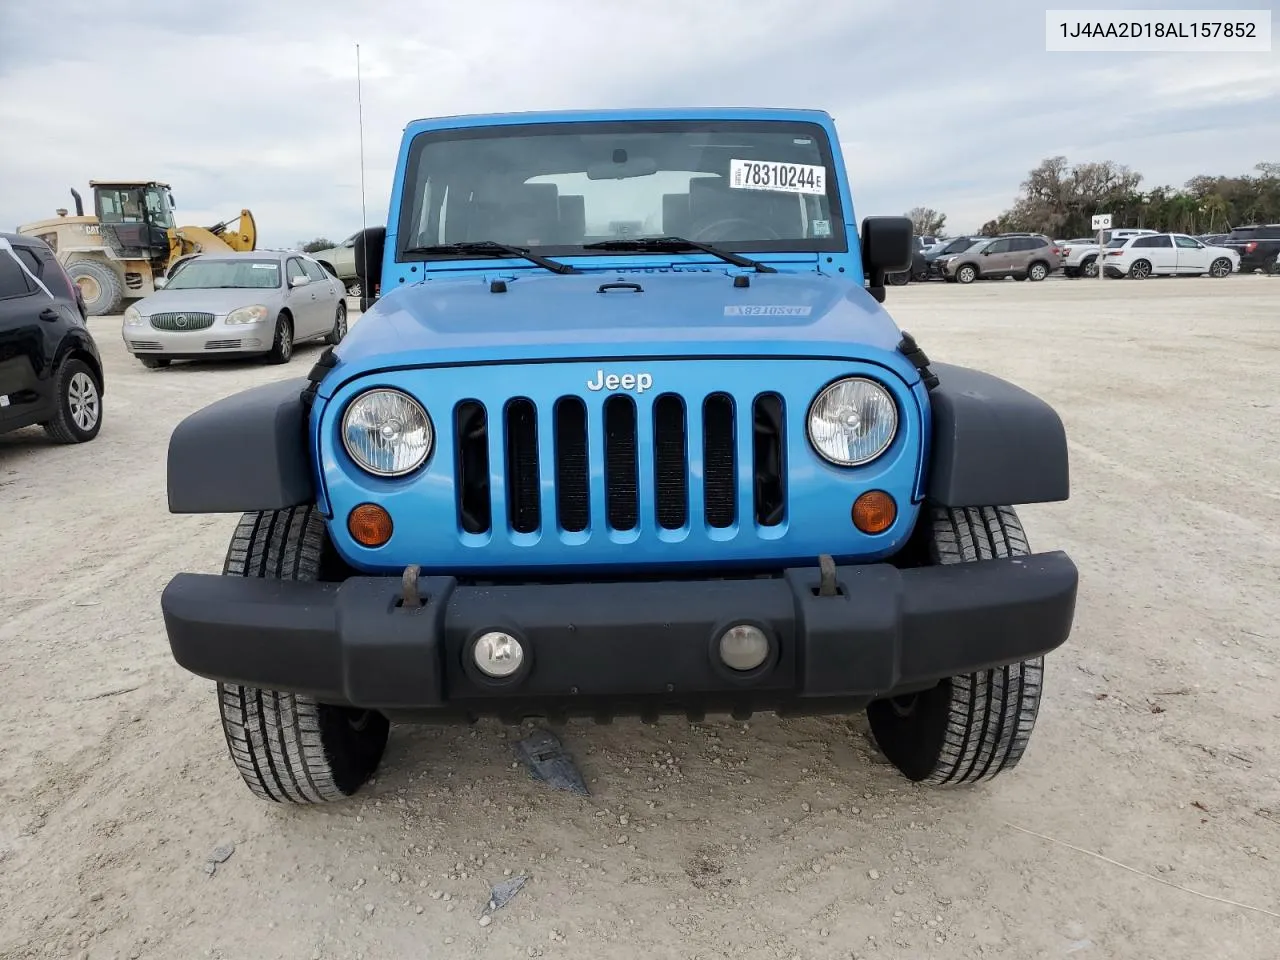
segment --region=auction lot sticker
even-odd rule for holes
[[[792,193],[825,195],[826,191],[825,172],[824,166],[782,162],[765,162],[735,159],[730,160],[730,187],[738,189],[766,190]]]
[[[1046,50],[1052,52],[1271,52],[1272,11],[1268,9],[1176,9],[1166,10],[1088,9],[1054,10],[1046,10]]]

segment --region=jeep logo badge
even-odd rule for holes
[[[650,373],[628,373],[620,375],[614,374],[605,375],[603,370],[598,370],[594,381],[589,379],[586,385],[589,390],[597,392],[603,389],[612,390],[634,390],[637,394],[642,393],[651,388],[653,384],[653,379]]]

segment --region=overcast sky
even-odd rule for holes
[[[1021,0],[844,0],[642,0],[452,0],[176,0],[0,0],[0,230],[51,215],[92,178],[162,179],[172,183],[181,223],[212,224],[249,206],[257,216],[261,246],[286,246],[318,235],[340,240],[362,225],[354,43],[361,51],[368,223],[384,223],[394,161],[403,124],[417,117],[477,112],[600,107],[707,105],[797,106],[827,109],[838,123],[858,217],[927,205],[947,213],[950,233],[973,230],[1011,204],[1028,170],[1048,155],[1065,154],[1072,162],[1113,159],[1144,173],[1147,185],[1180,184],[1195,173],[1248,173],[1258,161],[1280,161],[1280,53],[1107,54],[1045,52],[1045,9],[1070,5]],[[1127,1],[1107,8],[1250,7],[1276,9],[1280,0],[1202,0],[1196,3]]]

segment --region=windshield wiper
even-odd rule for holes
[[[544,268],[559,274],[576,273],[580,272],[574,266],[533,254],[527,247],[519,247],[498,242],[497,241],[467,241],[433,245],[408,247],[404,252],[414,254],[452,253],[463,254],[486,254],[496,257],[503,254],[528,260]]]
[[[710,254],[737,266],[754,268],[758,272],[778,272],[775,268],[744,256],[726,251],[710,245],[675,236],[622,239],[583,244],[583,249],[630,251],[677,252],[684,250],[696,250]]]

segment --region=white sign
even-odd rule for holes
[[[790,193],[822,195],[826,193],[825,170],[823,166],[784,162],[765,162],[735,159],[730,159],[730,188],[777,191]]]
[[[1103,229],[1110,229],[1112,225],[1112,215],[1107,214],[1095,215],[1092,218],[1092,228],[1096,230]]]

